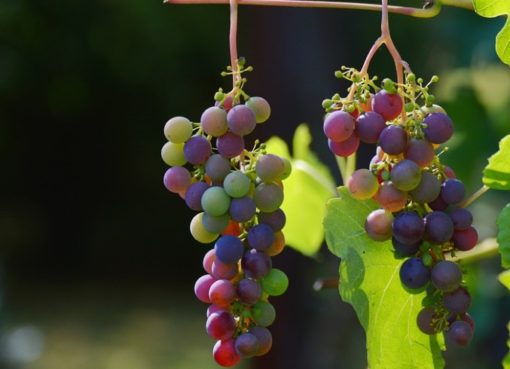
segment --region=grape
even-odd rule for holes
[[[233,317],[229,312],[225,311],[219,311],[211,314],[208,318],[206,324],[206,330],[209,336],[220,340],[224,340],[228,339],[232,337],[235,331],[235,321]]]
[[[266,250],[273,244],[274,240],[274,232],[271,227],[265,224],[258,224],[253,227],[248,231],[247,240],[250,247],[257,250],[262,251]]]
[[[452,236],[454,231],[453,227],[453,223],[450,218],[446,213],[439,211],[433,211],[425,216],[424,220],[425,224],[425,239],[429,241],[434,244],[442,244],[448,241]]]
[[[272,263],[270,257],[264,253],[253,249],[246,252],[243,257],[241,263],[243,269],[247,278],[259,279],[263,277],[268,274],[271,269]]]
[[[257,123],[263,123],[269,119],[271,113],[271,109],[269,104],[263,97],[251,96],[245,103],[246,107],[247,106],[254,112]]]
[[[235,277],[238,273],[238,263],[233,263],[229,264],[221,262],[220,260],[216,259],[212,264],[211,270],[211,274],[214,278],[219,279],[224,279],[229,280]]]
[[[285,238],[283,232],[277,232],[273,235],[275,236],[275,240],[271,246],[271,247],[266,250],[265,251],[266,254],[270,256],[275,256],[281,253],[285,247]]]
[[[229,216],[227,215],[222,215],[217,217],[209,215],[208,213],[204,213],[202,220],[203,225],[206,230],[212,233],[222,233],[228,225],[229,221]]]
[[[235,344],[233,339],[230,339],[221,341],[221,339],[215,343],[213,350],[213,356],[216,362],[220,365],[224,367],[230,367],[234,366],[239,362],[241,358],[237,353],[235,349]]]
[[[211,276],[207,274],[200,277],[196,282],[194,286],[194,291],[197,298],[201,301],[205,303],[210,303],[209,292],[211,285],[217,280]]]
[[[173,117],[165,124],[164,129],[164,134],[168,141],[175,143],[183,143],[188,140],[191,136],[193,127],[191,122],[187,118],[183,117]]]
[[[254,305],[252,311],[252,316],[255,323],[260,326],[265,327],[270,326],[274,322],[276,315],[275,309],[274,309],[273,305],[268,302],[260,301]]]
[[[232,199],[230,206],[229,213],[232,219],[236,221],[241,223],[246,222],[253,218],[256,212],[256,208],[255,204],[251,198],[247,197],[236,199]]]
[[[231,219],[227,228],[222,234],[225,235],[232,235],[237,237],[238,236],[241,234],[241,229],[239,223],[236,222]]]
[[[470,342],[473,336],[473,330],[471,326],[466,322],[462,320],[458,320],[451,324],[449,329],[446,333],[447,343],[457,345],[463,347],[467,346]]]
[[[280,207],[283,202],[283,192],[282,188],[275,184],[271,184],[261,183],[256,187],[254,195],[254,201],[257,208],[264,212],[271,212],[276,211]]]
[[[372,99],[372,110],[380,114],[386,121],[390,121],[394,119],[399,116],[402,111],[403,107],[403,103],[402,99],[399,94],[394,94],[390,93],[385,90],[381,90],[376,93]]]
[[[285,214],[282,209],[278,209],[273,212],[267,213],[261,212],[257,215],[259,223],[261,223],[269,225],[275,233],[282,230],[286,222],[286,218]]]
[[[218,312],[222,312],[227,311],[222,307],[217,306],[217,305],[212,304],[208,306],[206,313],[207,318],[214,313]]]
[[[241,302],[248,305],[252,305],[256,303],[261,297],[262,293],[262,289],[260,285],[257,281],[247,278],[243,278],[245,279],[240,280],[237,287],[237,293],[239,297]]]
[[[205,182],[199,181],[194,183],[190,186],[186,192],[185,197],[185,201],[187,206],[191,209],[197,211],[202,211],[201,199],[204,193],[209,187]]]
[[[397,189],[391,181],[389,182],[385,182],[380,185],[379,190],[373,198],[385,209],[391,212],[396,212],[404,208],[406,204],[407,200],[407,194]]]
[[[465,189],[464,185],[460,180],[456,179],[448,179],[442,184],[441,193],[441,197],[444,202],[450,205],[458,204],[464,199],[465,193]]]
[[[461,287],[449,293],[445,293],[443,296],[443,304],[445,308],[449,311],[454,314],[461,314],[465,313],[468,309],[471,303],[471,298],[469,292],[465,288]]]
[[[395,250],[395,254],[399,257],[406,257],[415,255],[418,252],[421,245],[421,241],[414,244],[408,245],[403,243],[399,241],[393,237],[392,239],[392,243]]]
[[[228,112],[227,117],[227,121],[228,127],[231,132],[239,136],[243,136],[247,135],[253,131],[256,125],[256,119],[255,114],[248,106],[240,104],[235,106]]]
[[[290,160],[286,158],[281,157],[284,163],[284,169],[280,177],[281,180],[285,180],[286,179],[291,175],[292,171],[292,166]]]
[[[274,268],[270,271],[268,275],[261,279],[262,288],[264,292],[271,296],[279,296],[283,294],[287,290],[289,282],[288,278],[284,272],[279,269]]]
[[[360,140],[365,143],[371,144],[375,144],[378,140],[381,133],[384,128],[386,128],[386,122],[384,118],[379,114],[375,112],[367,112],[357,118],[356,132]]]
[[[384,241],[390,239],[392,235],[392,230],[393,216],[390,211],[387,211],[383,209],[378,209],[371,212],[367,217],[365,224],[365,230],[368,236],[374,240],[379,241]]]
[[[401,126],[395,125],[390,125],[383,130],[380,135],[379,140],[379,144],[383,151],[388,154],[393,155],[397,155],[403,153],[406,148],[408,139],[406,131]]]
[[[423,263],[421,258],[413,257],[403,263],[400,269],[400,278],[402,283],[407,287],[411,289],[418,289],[426,286],[430,279],[430,270]]]
[[[161,153],[162,160],[169,166],[180,166],[185,165],[187,161],[184,154],[184,144],[178,144],[171,142],[166,142],[162,148]]]
[[[216,143],[217,149],[220,154],[224,157],[229,159],[237,156],[241,154],[245,148],[245,143],[243,137],[242,137],[228,131],[227,133],[217,138]]]
[[[338,142],[330,140],[328,140],[328,145],[330,149],[335,155],[343,157],[347,157],[356,152],[359,146],[360,140],[356,134],[352,134],[348,139],[342,142]]]
[[[373,197],[377,192],[379,188],[379,184],[376,177],[367,169],[359,169],[354,171],[350,178],[349,178],[347,182],[347,186],[351,194],[355,199],[362,200],[366,200]]]
[[[195,136],[190,139],[184,144],[184,155],[187,161],[193,165],[197,165],[204,164],[211,155],[211,144],[205,137],[201,136]]]
[[[214,137],[218,137],[226,133],[228,129],[227,122],[227,113],[222,109],[218,107],[210,107],[203,112],[200,120],[201,126],[205,133]]]
[[[430,335],[434,334],[438,332],[438,330],[434,323],[437,317],[433,308],[428,307],[421,310],[418,315],[417,320],[417,324],[420,330],[424,333]]]
[[[421,180],[421,170],[417,164],[412,161],[404,159],[396,164],[391,170],[391,179],[393,183],[398,190],[405,191],[409,191],[415,189],[419,184]]]
[[[202,218],[204,213],[197,213],[193,218],[190,224],[190,231],[192,235],[195,240],[201,243],[207,244],[212,242],[218,238],[218,234],[215,234],[208,231],[203,227]]]
[[[271,154],[267,154],[259,157],[255,166],[255,169],[258,176],[263,182],[272,182],[280,179],[285,169],[285,164],[283,160],[278,156]]]
[[[215,251],[214,249],[210,249],[204,256],[203,261],[203,267],[206,272],[210,274],[212,274],[212,265],[215,260]]]
[[[222,262],[227,264],[231,263],[235,263],[240,260],[242,256],[244,251],[244,247],[241,241],[237,237],[230,235],[223,235],[216,241],[215,246],[216,258]]]
[[[460,285],[462,278],[462,273],[459,267],[456,263],[449,261],[443,261],[438,262],[432,269],[431,277],[433,285],[438,289],[444,292],[449,292],[457,289]]]
[[[369,112],[372,111],[372,105],[371,107],[373,96],[373,94],[371,94],[367,97],[361,98],[363,99],[359,101],[359,106],[361,110],[365,112]]]
[[[272,336],[270,332],[267,328],[256,326],[254,326],[250,328],[248,332],[252,334],[257,337],[259,344],[259,350],[256,354],[256,356],[261,356],[266,354],[271,349],[272,343]]]
[[[219,216],[225,214],[229,210],[230,204],[231,199],[222,187],[210,187],[203,193],[201,201],[201,205],[204,211],[213,216]]]
[[[416,188],[409,192],[414,201],[421,203],[428,203],[434,201],[439,195],[441,191],[441,184],[435,175],[427,171],[423,171],[421,176],[421,180]]]
[[[209,293],[209,298],[212,303],[218,306],[223,307],[228,307],[233,300],[235,299],[236,295],[236,290],[234,286],[230,280],[221,279],[216,281],[210,286]]]
[[[212,154],[207,161],[205,167],[205,171],[206,175],[210,177],[212,181],[223,181],[226,176],[230,173],[230,161],[218,154]]]
[[[473,221],[473,217],[470,211],[466,209],[462,208],[453,208],[449,213],[449,215],[452,220],[454,227],[455,230],[464,230],[470,227]]]
[[[453,123],[449,117],[446,114],[438,112],[439,113],[433,113],[429,115],[425,118],[423,122],[426,126],[423,130],[426,139],[432,143],[441,144],[445,142],[452,136],[453,132]]]
[[[260,345],[256,336],[250,333],[243,333],[236,338],[235,343],[235,347],[236,351],[240,356],[245,357],[251,357],[255,355],[260,349]]]
[[[452,179],[456,178],[456,175],[452,168],[448,167],[449,166],[444,166],[443,168],[444,174],[445,174],[447,178]]]
[[[464,230],[457,230],[454,232],[452,240],[456,248],[463,251],[468,251],[475,247],[478,241],[478,233],[474,227],[471,226]]]
[[[445,202],[444,201],[440,195],[436,198],[436,199],[428,203],[429,207],[433,210],[435,210],[442,211],[447,209],[448,208],[448,204]]]
[[[460,315],[460,319],[464,321],[469,324],[473,331],[474,331],[475,327],[475,323],[473,319],[468,313],[465,313]]]
[[[224,180],[223,185],[226,193],[232,197],[237,198],[243,197],[247,194],[250,189],[251,182],[250,178],[243,173],[239,171],[234,171],[227,175]]]
[[[179,166],[174,167],[170,168],[165,172],[164,179],[164,184],[167,189],[172,192],[177,193],[181,191],[185,190],[190,186],[191,182],[191,176],[188,170],[184,168]]]
[[[393,223],[392,229],[395,239],[404,244],[408,245],[412,245],[420,241],[424,234],[425,230],[425,226],[422,218],[416,213],[411,211],[406,211],[408,212],[403,212],[396,216]]]
[[[232,107],[234,102],[234,98],[232,94],[226,94],[228,95],[224,95],[224,97],[222,101],[217,101],[215,102],[215,106],[221,106],[227,113]]]
[[[432,162],[435,156],[434,148],[431,143],[425,140],[417,139],[412,139],[408,144],[405,154],[405,158],[414,162],[421,168],[428,167]]]
[[[355,119],[348,113],[344,111],[334,111],[326,116],[323,127],[324,132],[326,136],[331,140],[337,142],[342,142],[347,140],[353,134],[355,127]]]

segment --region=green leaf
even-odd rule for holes
[[[311,137],[308,127],[302,123],[296,130],[293,141],[294,158],[291,157],[286,143],[278,137],[273,137],[266,143],[267,151],[286,158],[290,160],[292,165],[292,173],[284,182],[285,197],[282,207],[287,216],[287,220],[284,230],[287,245],[310,257],[318,252],[324,239],[324,234],[322,223],[324,217],[326,201],[336,194],[335,183],[328,169],[309,148]]]
[[[499,143],[499,151],[490,157],[488,165],[485,168],[483,172],[483,183],[487,186],[493,189],[504,190],[510,190],[510,135],[506,135]]]
[[[499,215],[497,221],[498,229],[497,240],[499,247],[499,251],[501,255],[502,265],[505,268],[510,268],[510,204],[507,204],[503,209]]]
[[[475,12],[481,16],[491,18],[504,15],[510,16],[510,2],[507,0],[473,0]],[[506,22],[502,29],[498,34],[496,38],[496,51],[501,60],[506,64],[510,65],[510,21],[508,17]]]
[[[499,278],[500,282],[510,290],[510,270],[507,270],[507,271],[500,273]],[[502,363],[504,369],[510,369],[510,351],[505,357]],[[508,341],[507,340],[507,345],[510,350],[510,337]],[[510,333],[510,322],[507,327]]]
[[[444,347],[442,335],[429,336],[421,332],[416,323],[417,316],[422,307],[422,301],[427,294],[424,292],[412,294],[402,288],[399,276],[400,267],[404,260],[395,259],[391,242],[375,242],[368,237],[364,230],[364,223],[368,214],[379,206],[372,200],[359,201],[352,198],[346,188],[342,186],[339,198],[329,200],[327,204],[327,212],[324,222],[326,241],[331,252],[341,258],[340,271],[340,294],[342,299],[353,306],[366,333],[367,339],[368,365],[369,369],[437,369],[445,367],[440,347]]]

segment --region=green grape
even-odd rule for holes
[[[276,313],[273,305],[268,302],[260,301],[254,305],[252,309],[252,315],[253,319],[258,326],[266,327],[271,325],[275,321]]]
[[[229,210],[231,199],[222,187],[211,187],[204,192],[201,199],[201,204],[204,211],[208,214],[212,216],[220,216],[226,214]]]
[[[204,228],[203,223],[203,217],[204,213],[197,213],[193,218],[190,224],[190,231],[194,239],[199,242],[205,244],[210,243],[217,239],[219,235],[208,231]]]
[[[260,280],[263,289],[268,295],[273,296],[278,296],[283,294],[287,290],[289,282],[287,275],[282,271],[278,269],[272,269],[265,277]]]
[[[284,168],[280,178],[282,180],[284,180],[290,176],[292,171],[292,166],[290,160],[286,159],[288,158],[281,157],[284,163]]]
[[[191,137],[193,128],[191,122],[187,118],[183,117],[174,117],[169,120],[165,125],[164,130],[164,134],[166,138],[170,141],[174,143],[183,143],[187,141]]]
[[[373,175],[372,172],[367,169],[359,169],[354,171],[350,178],[349,178],[347,182],[347,186],[351,194],[355,199],[362,200],[366,200],[371,198],[377,193],[379,188],[379,184],[376,176]]]
[[[202,224],[204,228],[208,231],[212,233],[216,233],[218,234],[223,232],[228,225],[230,218],[227,214],[223,215],[217,217],[209,215],[208,213],[204,213],[202,220]]]
[[[254,199],[255,204],[257,208],[264,212],[273,212],[277,210],[281,205],[283,201],[283,189],[276,184],[272,183],[271,184],[261,183],[255,188]]]
[[[248,193],[250,189],[251,181],[248,176],[243,173],[239,171],[235,171],[228,174],[225,178],[223,184],[225,190],[227,194],[234,198],[239,198],[243,197]]]
[[[184,155],[184,145],[181,143],[166,142],[161,151],[161,156],[163,160],[167,165],[172,166],[183,166],[187,162]]]
[[[249,99],[244,103],[254,112],[256,119],[256,123],[262,123],[268,120],[271,112],[270,106],[268,102],[263,98],[254,96]]]

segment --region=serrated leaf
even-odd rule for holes
[[[510,204],[507,204],[503,209],[499,215],[497,220],[498,232],[497,236],[497,240],[499,247],[499,251],[501,255],[502,265],[505,268],[510,268]]]
[[[500,273],[499,278],[500,282],[510,290],[510,270],[507,270],[507,271]],[[505,357],[502,363],[504,369],[510,369],[510,351]],[[507,346],[510,350],[510,337],[507,342]],[[510,322],[507,326],[507,328],[510,333]]]
[[[475,12],[481,16],[491,18],[504,15],[509,16],[510,14],[510,2],[507,0],[473,0]],[[501,60],[506,64],[510,65],[510,19],[507,18],[506,23],[496,37],[496,51]]]
[[[444,361],[441,354],[442,336],[429,336],[421,332],[416,323],[417,316],[422,307],[422,301],[427,294],[424,292],[411,294],[402,287],[399,276],[400,267],[404,260],[395,259],[391,242],[375,242],[368,237],[364,230],[364,223],[368,214],[379,206],[372,200],[359,201],[352,198],[346,188],[342,186],[338,197],[327,202],[327,212],[324,222],[326,241],[331,252],[341,258],[340,271],[340,294],[343,300],[351,304],[355,310],[367,336],[368,367],[372,369],[439,369],[444,367]]]
[[[291,247],[310,257],[318,252],[324,239],[324,234],[322,223],[324,217],[326,201],[335,195],[335,185],[328,168],[320,162],[316,155],[310,151],[311,136],[307,126],[303,124],[297,128],[294,137],[294,159],[290,154],[286,143],[278,137],[273,137],[266,143],[267,151],[284,157],[290,160],[292,165],[292,173],[284,182],[285,195],[282,207],[287,216],[287,220],[284,230],[287,244]]]
[[[493,189],[504,190],[510,190],[510,135],[506,135],[499,143],[499,151],[490,157],[488,165],[485,168],[483,172],[483,183],[487,186]]]

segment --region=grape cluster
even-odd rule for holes
[[[473,215],[461,206],[465,196],[465,187],[452,170],[440,162],[440,153],[435,152],[453,135],[453,123],[441,106],[433,104],[434,97],[428,93],[430,83],[424,86],[422,79],[418,79],[412,74],[406,74],[406,84],[398,85],[386,79],[380,89],[375,86],[374,79],[358,79],[357,92],[353,101],[346,101],[336,96],[324,103],[328,114],[324,123],[324,131],[330,142],[330,147],[336,155],[347,156],[354,152],[346,149],[349,140],[378,144],[376,154],[371,161],[369,169],[357,169],[347,181],[347,187],[354,198],[364,200],[372,198],[378,202],[381,208],[369,213],[365,223],[365,229],[368,236],[377,241],[391,240],[397,257],[407,257],[400,269],[400,281],[410,292],[427,289],[429,293],[424,309],[419,313],[417,320],[418,326],[424,333],[433,334],[444,331],[449,344],[467,345],[472,338],[474,327],[473,321],[467,312],[471,301],[469,293],[462,285],[462,272],[457,263],[446,259],[445,255],[472,249],[477,244],[478,236],[476,229],[472,226]],[[356,71],[349,70],[341,74],[356,84]],[[438,81],[434,76],[431,82]]]
[[[179,194],[185,201],[188,207],[198,212],[191,222],[190,229],[192,235],[198,242],[207,244],[215,241],[214,247],[204,255],[203,267],[207,274],[197,279],[195,286],[195,294],[200,301],[208,304],[206,330],[209,336],[217,340],[212,352],[217,363],[226,367],[236,365],[241,358],[264,355],[271,349],[272,337],[268,328],[275,319],[275,310],[267,297],[282,295],[288,287],[288,279],[284,272],[272,267],[271,257],[281,253],[286,243],[282,230],[287,219],[280,207],[283,201],[283,188],[282,181],[290,175],[291,167],[288,160],[266,152],[265,147],[256,141],[254,149],[248,151],[245,147],[244,137],[252,132],[257,124],[269,120],[270,107],[267,101],[260,97],[249,97],[238,84],[232,92],[226,94],[220,89],[215,96],[216,104],[203,112],[199,123],[193,123],[185,117],[174,117],[165,124],[164,133],[168,141],[163,147],[161,152],[164,162],[170,166],[164,176],[164,185],[169,191]]]

